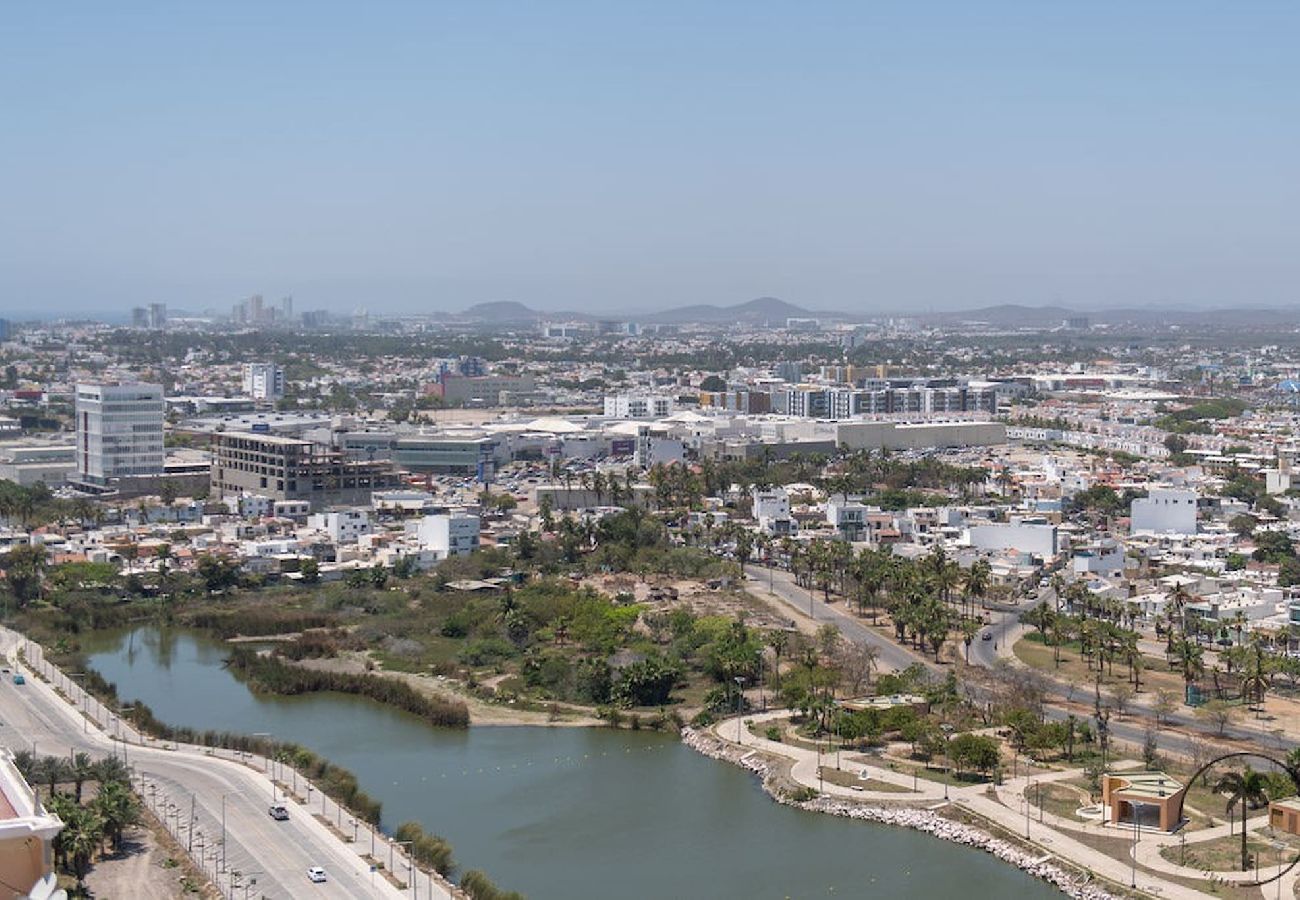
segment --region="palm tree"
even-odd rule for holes
[[[103,821],[104,830],[112,842],[114,849],[120,849],[123,834],[126,828],[138,823],[140,816],[140,809],[138,799],[122,781],[109,781],[102,784],[92,805]]]
[[[1249,856],[1247,848],[1247,815],[1248,807],[1259,807],[1268,801],[1267,790],[1267,782],[1262,774],[1247,767],[1244,772],[1231,771],[1223,774],[1214,785],[1214,793],[1228,794],[1225,811],[1230,820],[1236,806],[1240,802],[1242,817],[1241,842],[1241,862],[1243,871],[1249,870]]]
[[[66,772],[73,781],[75,802],[79,805],[81,804],[84,784],[87,780],[96,780],[96,774],[95,767],[88,753],[81,752],[74,755]]]
[[[1169,595],[1169,601],[1174,614],[1173,618],[1178,619],[1183,635],[1187,634],[1187,624],[1186,605],[1194,600],[1193,596],[1182,583],[1178,583],[1171,591]]]
[[[965,661],[969,666],[969,651],[975,637],[979,632],[981,627],[978,623],[970,619],[964,619],[961,625],[961,629],[965,651]]]
[[[981,602],[987,593],[989,587],[991,575],[991,566],[987,560],[982,559],[974,561],[965,574],[964,583],[965,597],[971,601],[971,611],[973,614],[974,601],[977,597]]]
[[[1203,648],[1195,642],[1183,636],[1174,645],[1174,656],[1182,671],[1183,678],[1185,682],[1185,702],[1190,696],[1190,688],[1193,682],[1204,674]]]

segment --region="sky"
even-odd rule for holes
[[[12,0],[0,21],[0,316],[117,315],[156,300],[180,311],[224,310],[248,294],[294,295],[297,308],[432,313],[497,300],[612,314],[776,296],[812,309],[881,312],[971,308],[989,304],[1283,306],[1300,300],[1300,4],[1285,2],[1023,2],[627,0],[520,2],[67,2]]]

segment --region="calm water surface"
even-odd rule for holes
[[[1059,899],[1059,892],[984,854],[911,832],[789,809],[772,802],[749,775],[730,765],[707,760],[667,736],[600,729],[477,726],[464,732],[431,728],[417,718],[361,698],[332,694],[287,698],[256,696],[221,666],[229,647],[198,633],[145,627],[95,636],[84,644],[93,666],[117,686],[123,700],[142,699],[166,722],[199,728],[267,733],[308,747],[355,772],[365,790],[382,802],[386,827],[413,819],[450,840],[460,869],[482,868],[501,886],[523,891],[531,900],[605,900],[609,898],[717,898],[721,900],[846,897]]]

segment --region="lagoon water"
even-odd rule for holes
[[[385,828],[413,819],[451,841],[460,870],[482,868],[498,885],[523,892],[531,900],[582,900],[684,898],[801,900],[832,897],[911,898],[1060,898],[1058,891],[980,852],[913,832],[798,811],[773,803],[747,772],[701,757],[670,736],[604,729],[524,727],[474,727],[464,731],[431,728],[417,718],[361,698],[332,694],[288,698],[254,695],[221,665],[229,646],[196,632],[148,626],[96,635],[82,643],[93,666],[118,687],[122,700],[143,699],[163,721],[197,728],[269,733],[308,747],[355,772],[364,790],[382,802]]]

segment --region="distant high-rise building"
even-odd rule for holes
[[[293,300],[292,296],[284,296],[280,302],[280,317],[282,321],[289,322],[293,320]]]
[[[0,341],[5,341],[9,340],[12,334],[12,324],[9,319],[0,318]]]
[[[155,330],[160,330],[166,327],[167,316],[166,303],[150,303],[148,311],[147,323],[149,328]]]
[[[796,383],[801,380],[803,376],[803,364],[796,361],[785,360],[777,363],[774,369],[774,374],[785,382]]]
[[[246,395],[258,400],[277,400],[285,395],[285,377],[283,368],[273,363],[257,362],[243,364],[243,390]]]
[[[248,299],[248,321],[252,324],[263,324],[266,317],[266,312],[264,308],[264,303],[262,295],[258,294]]]
[[[139,306],[132,309],[132,328],[144,329],[149,327],[149,312],[148,308]]]
[[[164,401],[162,386],[150,384],[78,384],[75,391],[77,477],[91,484],[107,484],[112,478],[162,474],[164,451],[163,439]]]

